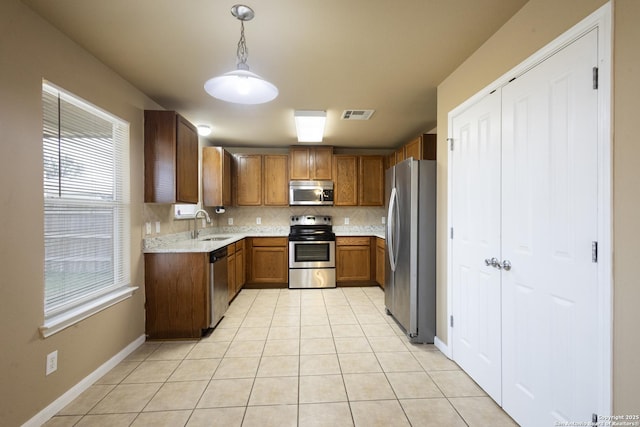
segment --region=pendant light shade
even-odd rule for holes
[[[237,47],[237,69],[217,77],[212,78],[207,81],[204,86],[206,92],[210,95],[218,99],[232,103],[247,104],[259,104],[271,101],[277,97],[279,92],[276,86],[250,71],[247,63],[248,51],[244,31],[244,21],[252,20],[255,15],[254,12],[250,7],[243,5],[234,5],[231,10],[232,15],[241,21],[241,35]]]
[[[210,79],[204,85],[205,90],[209,95],[227,102],[243,104],[257,104],[269,102],[277,97],[279,92],[275,85],[263,79],[256,74],[247,70],[238,69]]]

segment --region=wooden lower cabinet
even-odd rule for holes
[[[235,257],[236,255],[235,264],[235,295],[241,290],[244,285],[246,280],[245,253],[245,241],[244,239],[235,243],[235,250],[236,248]]]
[[[227,246],[227,277],[228,299],[229,302],[235,297],[236,293],[236,256],[235,243]]]
[[[375,268],[376,275],[375,276],[376,281],[383,289],[385,282],[385,240],[380,237],[375,238],[376,243],[375,248],[375,257],[376,261]]]
[[[208,328],[210,323],[209,272],[209,253],[149,253],[144,255],[145,263],[145,283],[146,333],[149,339],[199,338],[203,330]]]
[[[336,282],[366,282],[371,281],[371,237],[336,237]]]
[[[249,265],[247,283],[252,284],[279,285],[288,283],[288,237],[261,237],[259,238],[248,238],[247,251],[247,261]]]
[[[244,246],[244,239],[227,246],[227,266],[228,288],[228,298],[229,302],[235,297],[242,288],[245,283],[245,273]]]

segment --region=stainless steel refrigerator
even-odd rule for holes
[[[434,343],[436,322],[435,309],[436,304],[435,271],[436,205],[436,160],[415,160],[411,158],[397,164],[386,171],[385,189],[387,214],[386,231],[385,302],[386,310],[404,330],[412,342]]]

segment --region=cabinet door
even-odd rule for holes
[[[413,157],[416,160],[437,160],[437,149],[436,144],[437,138],[437,134],[422,134],[404,146],[405,158]]]
[[[375,246],[376,254],[376,281],[380,286],[384,288],[385,278],[385,241],[380,238],[376,238],[376,248]]]
[[[360,156],[359,173],[360,182],[359,189],[359,205],[364,206],[384,206],[384,157],[376,155],[374,156]]]
[[[311,168],[310,153],[310,147],[291,147],[289,152],[290,180],[307,180],[311,179],[310,172]]]
[[[393,153],[392,153],[387,156],[387,163],[386,167],[389,168],[395,165],[396,163],[396,156],[395,152]]]
[[[288,268],[287,251],[286,247],[276,247],[272,246],[268,247],[258,247],[252,246],[252,264],[251,268],[252,276],[252,282],[257,283],[287,283],[288,279]]]
[[[311,179],[316,180],[332,180],[332,169],[333,147],[313,147],[311,154]]]
[[[237,184],[237,206],[258,206],[262,204],[262,155],[250,155],[242,154],[236,156],[236,160],[237,174],[236,178]]]
[[[336,155],[333,162],[334,174],[334,206],[356,206],[358,203],[358,157],[351,155]]]
[[[406,157],[405,156],[404,146],[399,148],[398,148],[395,153],[395,162],[396,164],[401,162],[401,161],[405,160]]]
[[[415,160],[422,160],[422,144],[421,137],[418,137],[413,140],[405,145],[404,149],[405,149],[405,158],[411,158],[411,157]]]
[[[144,187],[144,201],[148,203],[174,203],[178,202],[191,203],[198,203],[198,139],[195,127],[173,111],[160,111],[146,110],[144,114],[144,172],[145,176]]]
[[[336,281],[371,281],[371,276],[370,241],[369,237],[340,237],[336,239]]]
[[[186,203],[198,203],[198,159],[199,153],[197,129],[190,123],[180,115],[176,115],[176,169],[177,173],[176,182],[176,201]]]
[[[288,206],[289,202],[288,195],[288,186],[289,182],[288,173],[288,156],[284,155],[264,155],[264,204],[271,206]]]
[[[209,275],[209,263],[208,254],[198,253],[155,253],[145,255],[146,332],[151,339],[196,338],[201,336],[202,330],[208,327],[210,320],[209,289],[208,285]]]
[[[285,237],[264,237],[258,238],[247,239],[246,253],[247,259],[249,276],[247,281],[251,283],[276,284],[283,284],[288,282],[288,239]]]
[[[245,283],[245,271],[244,250],[242,249],[236,249],[235,268],[235,277],[236,283],[235,290],[235,294],[237,294]]]
[[[220,147],[203,147],[202,169],[203,191],[203,201],[205,206],[231,206],[231,156],[227,151]]]
[[[228,289],[228,301],[230,301],[235,297],[236,293],[236,285],[237,281],[236,268],[235,263],[236,265],[236,254],[227,254],[227,267]]]

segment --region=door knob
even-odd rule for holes
[[[494,258],[488,258],[484,260],[486,266],[492,266],[495,268],[501,269],[502,267],[499,260],[497,258],[493,257]]]
[[[504,260],[501,267],[506,271],[512,270],[511,269],[511,264],[509,260]]]

